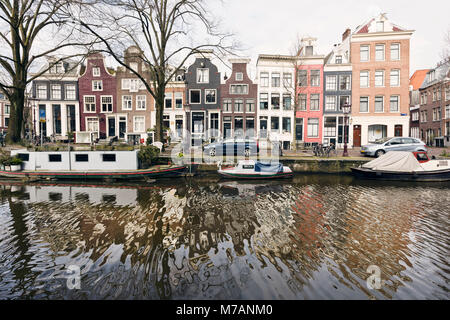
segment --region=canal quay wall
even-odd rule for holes
[[[279,162],[286,166],[290,167],[293,172],[298,173],[325,174],[347,174],[351,173],[351,167],[357,167],[374,159],[369,158],[304,158],[280,157]],[[196,172],[200,174],[205,174],[212,173],[218,170],[218,163],[195,163],[194,158],[187,162],[185,158],[183,162],[188,164],[193,163],[196,167]],[[162,163],[167,163],[170,161],[170,157],[161,157]],[[232,165],[232,162],[227,162],[220,164],[224,165]],[[269,161],[269,159],[257,159],[261,161]],[[236,158],[235,161],[242,160],[245,158]]]

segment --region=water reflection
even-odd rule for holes
[[[87,185],[75,184],[59,185],[0,182],[0,298],[69,299],[367,299],[403,299],[408,298],[449,299],[449,227],[448,223],[450,199],[448,185],[434,185],[389,184],[354,180],[349,176],[296,176],[292,182],[275,181],[268,183],[206,180],[166,180],[153,185]],[[71,264],[81,267],[81,290],[68,290],[67,285],[67,269]],[[369,290],[366,279],[371,275],[366,270],[371,264],[380,267],[383,286],[378,290]]]

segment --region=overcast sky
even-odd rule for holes
[[[398,25],[411,30],[415,30],[411,40],[410,67],[410,74],[419,69],[434,67],[441,58],[441,52],[444,45],[444,32],[450,29],[450,0],[367,0],[362,1],[352,0],[315,0],[311,1],[291,0],[224,0],[222,4],[208,0],[213,13],[220,17],[224,29],[233,31],[237,39],[247,48],[242,54],[251,58],[254,67],[258,54],[288,54],[297,35],[302,36],[309,35],[318,38],[317,44],[319,53],[327,55],[334,44],[340,42],[342,34],[348,26],[353,31],[358,26],[381,12],[386,13],[389,20]],[[222,68],[222,73],[226,70],[229,76],[230,71]]]

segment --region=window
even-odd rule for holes
[[[400,85],[400,70],[396,69],[397,70],[391,70],[390,73],[390,86],[392,87],[396,87]]]
[[[385,45],[383,44],[376,44],[375,49],[375,60],[378,61],[384,61],[385,59]]]
[[[90,132],[98,132],[99,130],[99,123],[98,118],[87,118],[86,121],[87,127],[87,131]]]
[[[280,73],[276,72],[274,73],[272,73],[272,87],[280,87]]]
[[[376,24],[376,31],[379,32],[383,32],[384,30],[384,22],[382,21],[377,21]]]
[[[201,68],[197,69],[197,83],[209,83],[209,69],[204,68]]]
[[[384,85],[384,71],[382,70],[376,70],[375,73],[375,86],[378,87],[383,87]]]
[[[265,72],[262,72],[260,75],[260,83],[261,87],[268,87],[269,85],[269,73]]]
[[[279,132],[279,117],[271,117],[271,131],[275,132]]]
[[[130,79],[122,79],[122,90],[130,90]]]
[[[47,99],[47,85],[37,85],[37,98],[40,99]]]
[[[95,77],[99,77],[100,75],[100,68],[98,67],[93,67],[92,72],[93,72],[93,76]]]
[[[384,97],[382,96],[376,96],[375,99],[375,112],[383,112],[384,110]]]
[[[341,75],[340,74],[339,79],[340,90],[345,91],[351,90],[351,76],[349,75]]]
[[[369,61],[370,57],[369,49],[369,45],[361,45],[360,48],[360,61]]]
[[[337,76],[327,76],[326,79],[326,90],[331,91],[336,91],[337,89]]]
[[[328,111],[336,111],[336,96],[326,96],[325,99],[325,110]]]
[[[89,162],[89,155],[87,154],[76,154],[75,157],[75,162]]]
[[[172,94],[170,93],[171,94],[166,93],[165,96],[164,105],[165,109],[172,109]]]
[[[4,111],[5,115],[9,115],[10,113],[10,104],[5,104],[4,109]]]
[[[320,86],[320,70],[311,70],[311,86]]]
[[[76,98],[76,89],[75,85],[71,85],[66,85],[65,88],[66,92],[65,97],[66,95],[66,100],[75,100]]]
[[[216,90],[207,89],[205,90],[206,98],[206,103],[209,104],[215,104],[216,102]]]
[[[51,85],[51,99],[56,100],[61,100],[61,86],[59,85]]]
[[[260,93],[260,110],[268,110],[268,93]]]
[[[307,70],[299,70],[298,73],[298,85],[301,87],[306,87],[307,85]]]
[[[126,95],[122,96],[122,110],[132,110],[132,96],[130,95]]]
[[[146,89],[145,88],[145,86],[143,82],[139,79],[128,79],[129,83],[129,91],[132,92],[137,92],[140,90]]]
[[[49,162],[62,162],[62,155],[60,154],[49,154]]]
[[[319,127],[319,119],[317,118],[309,118],[308,121],[307,131],[308,137],[318,137]]]
[[[96,97],[94,96],[84,96],[84,111],[88,113],[91,112],[96,112]]]
[[[324,136],[327,137],[336,137],[336,117],[325,117],[324,120]]]
[[[129,66],[130,68],[131,69],[136,72],[139,72],[138,67],[138,63],[134,62],[131,62]],[[131,70],[130,73],[132,72]]]
[[[93,80],[92,83],[92,91],[102,91],[103,89],[103,87],[102,80]]]
[[[445,100],[450,100],[450,86],[448,86],[447,88],[446,86],[445,93]]]
[[[350,96],[340,96],[339,99],[339,111],[342,111],[342,107],[346,104],[349,104],[350,102]]]
[[[241,72],[237,72],[235,77],[236,81],[242,81],[243,79],[243,73]]]
[[[284,87],[286,88],[290,88],[292,85],[292,74],[290,73],[283,73],[283,79]]]
[[[390,111],[393,112],[399,112],[399,96],[395,95],[394,95],[390,97]]]
[[[369,112],[369,102],[368,97],[360,97],[360,112],[363,113]]]
[[[299,106],[299,110],[304,111],[306,110],[307,106],[307,95],[305,94],[299,94],[298,96]]]
[[[223,111],[226,112],[231,112],[232,110],[232,100],[230,99],[226,99],[224,100]]]
[[[283,109],[286,110],[291,110],[291,95],[289,94],[283,94]]]
[[[116,162],[116,154],[102,154],[102,158],[103,162]]]
[[[143,116],[135,116],[134,119],[134,132],[145,132],[145,117]]]
[[[101,99],[101,111],[104,112],[112,112],[113,110],[113,100],[112,96],[102,96]]]
[[[369,71],[360,71],[360,87],[363,88],[368,88],[369,86]]]
[[[255,112],[255,104],[254,100],[246,100],[246,112],[252,113],[250,112]]]
[[[230,88],[230,94],[248,94],[248,85],[231,85]]]
[[[241,99],[235,99],[234,102],[234,111],[237,112],[243,112],[243,100]]]
[[[9,127],[9,117],[6,117],[5,120],[5,124],[4,122],[5,127]]]
[[[390,50],[391,60],[400,60],[400,44],[398,43],[392,43],[390,47]]]
[[[190,90],[190,103],[193,104],[200,104],[201,102],[201,91],[199,90]]]
[[[316,111],[320,110],[320,95],[318,94],[311,94],[310,99],[311,99],[310,104],[310,110],[312,111]]]
[[[183,93],[181,92],[175,92],[175,106],[177,109],[181,109],[183,106]]]
[[[16,156],[23,161],[29,161],[29,154],[27,153],[20,153]]]
[[[340,55],[336,55],[335,60],[335,64],[342,64],[342,56]]]
[[[136,110],[146,110],[146,96],[144,95],[138,95],[136,98]]]
[[[445,119],[450,119],[450,104],[446,106],[445,109]]]
[[[280,94],[276,93],[272,93],[271,96],[271,103],[272,109],[279,109],[280,107]]]
[[[282,131],[285,132],[291,132],[291,118],[289,117],[283,117],[282,120]]]

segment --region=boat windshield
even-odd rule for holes
[[[387,137],[379,139],[374,142],[376,144],[382,144],[391,139],[390,137]]]

